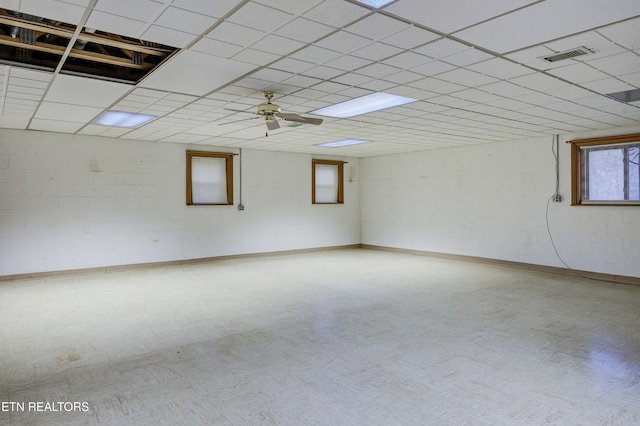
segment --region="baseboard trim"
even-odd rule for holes
[[[520,262],[480,257],[436,252],[381,246],[366,244],[360,244],[360,248],[417,255],[486,264],[523,269],[534,271],[543,272],[574,276],[579,276],[585,278],[622,284],[627,284],[640,285],[640,277],[600,273],[590,271],[578,270]]]
[[[174,260],[166,261],[96,267],[65,270],[48,271],[7,275],[0,275],[0,282],[54,277],[80,275],[96,273],[103,273],[156,268],[161,267],[186,265],[224,260],[245,258],[274,256],[313,252],[360,248],[360,244],[345,245],[285,250],[269,252],[260,252],[218,256],[202,258]]]
[[[487,264],[535,271],[574,276],[578,275],[585,278],[622,284],[640,285],[640,277],[609,274],[580,270],[572,270],[564,268],[489,258],[419,250],[367,244],[352,244],[346,245],[284,250],[280,251],[247,253],[190,259],[174,260],[167,261],[97,267],[66,270],[49,271],[8,275],[0,275],[0,282],[54,277],[80,275],[96,273],[103,273],[156,268],[161,267],[186,265],[232,259],[263,257],[317,252],[331,250],[338,250],[359,248],[416,255]]]

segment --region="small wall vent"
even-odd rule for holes
[[[594,51],[589,49],[585,47],[579,47],[573,49],[547,56],[540,58],[548,62],[555,62],[576,57],[595,53]]]

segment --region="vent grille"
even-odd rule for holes
[[[555,62],[576,57],[591,54],[595,52],[585,47],[579,47],[573,49],[547,56],[540,58],[548,62]]]

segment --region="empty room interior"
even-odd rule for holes
[[[640,425],[640,2],[628,0],[379,0],[137,0],[0,0],[0,425],[545,425]]]

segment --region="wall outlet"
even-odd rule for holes
[[[561,203],[561,195],[557,194],[553,195],[553,202],[559,203],[560,201]]]
[[[240,211],[244,211],[245,207],[243,204],[239,204],[238,206],[238,210]]]

